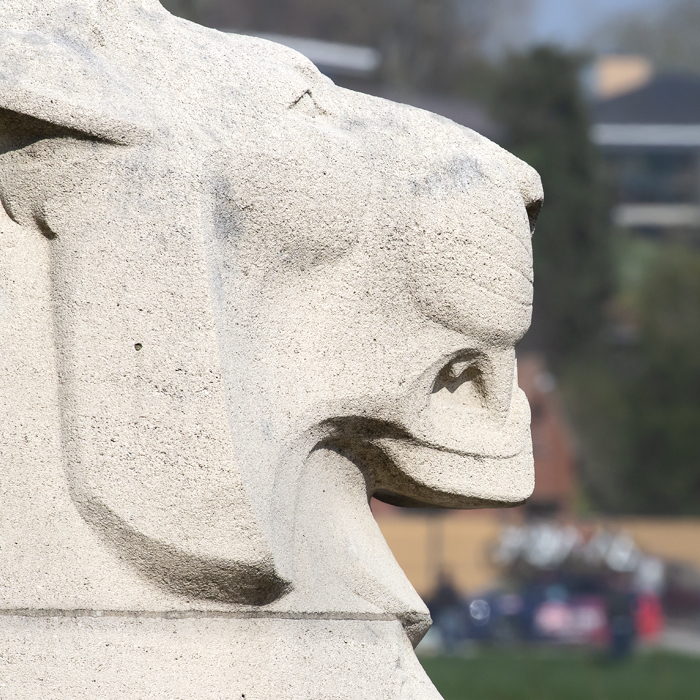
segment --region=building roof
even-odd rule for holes
[[[382,57],[379,51],[370,47],[352,45],[309,38],[267,33],[256,33],[257,37],[282,44],[304,55],[315,64],[320,71],[331,76],[344,75],[363,77],[369,77],[376,73],[382,62]]]
[[[597,124],[700,125],[700,77],[688,74],[668,73],[658,75],[641,88],[614,98],[595,102],[592,111],[593,122]]]

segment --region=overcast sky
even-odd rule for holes
[[[534,11],[532,24],[533,40],[537,42],[547,42],[552,41],[569,46],[581,45],[587,39],[600,23],[620,13],[632,10],[648,11],[664,4],[667,0],[534,0]]]

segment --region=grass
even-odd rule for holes
[[[481,650],[469,658],[445,657],[422,658],[421,663],[445,700],[700,700],[700,659],[661,652],[639,653],[627,661],[612,663],[593,653],[584,651],[532,649],[520,651]]]

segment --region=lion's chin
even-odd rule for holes
[[[511,507],[521,504],[532,494],[534,487],[534,466],[531,444],[528,440],[520,453],[507,457],[495,457],[463,454],[416,443],[408,440],[383,437],[372,441],[373,447],[381,452],[393,466],[391,478],[392,485],[390,489],[382,486],[380,478],[374,496],[380,500],[397,505],[412,507],[480,508]]]

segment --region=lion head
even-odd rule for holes
[[[62,447],[73,503],[114,553],[164,590],[222,605],[267,605],[276,610],[363,611],[398,616],[415,640],[427,629],[427,611],[404,578],[374,524],[367,501],[373,496],[398,505],[468,508],[520,504],[533,487],[528,405],[516,382],[514,347],[529,326],[532,289],[530,235],[543,195],[534,170],[479,135],[432,114],[336,87],[299,54],[267,41],[208,30],[171,17],[153,0],[58,2],[4,1],[0,34],[1,117],[0,198],[11,221],[47,239],[58,368]]]

